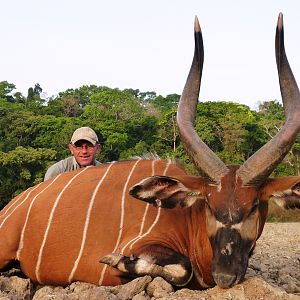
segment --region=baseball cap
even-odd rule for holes
[[[94,130],[88,127],[82,127],[75,130],[71,138],[71,143],[74,144],[78,141],[80,140],[84,140],[88,141],[94,145],[95,146],[98,142],[98,138]]]

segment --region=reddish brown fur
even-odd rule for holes
[[[82,237],[82,231],[90,198],[99,180],[103,175],[109,165],[103,165],[96,168],[90,168],[77,177],[66,190],[57,206],[42,256],[40,282],[50,284],[67,284],[69,274],[78,255]],[[77,280],[98,283],[103,264],[99,264],[99,259],[106,254],[112,252],[119,232],[120,214],[120,201],[126,179],[135,161],[129,162],[120,162],[113,165],[108,177],[103,183],[97,195],[90,219],[90,224],[85,248],[77,270],[74,275],[73,280]],[[202,267],[207,282],[211,283],[211,277],[208,264],[202,260],[209,260],[211,255],[205,231],[201,230],[194,235],[195,227],[205,228],[205,219],[199,205],[203,207],[203,203],[199,203],[195,208],[184,210],[177,208],[173,210],[161,210],[161,216],[152,233],[141,241],[135,244],[133,251],[143,245],[155,242],[168,246],[185,255],[190,256],[195,263]],[[36,198],[31,210],[24,237],[24,246],[19,257],[22,269],[27,276],[36,282],[35,269],[38,255],[43,239],[51,210],[57,197],[67,183],[78,171],[74,173],[67,173],[60,176],[52,187],[45,191],[41,196]],[[19,244],[21,231],[31,202],[35,196],[54,180],[50,180],[41,184],[33,191],[28,199],[9,217],[0,230],[1,235],[0,244],[1,252],[0,267],[4,267],[9,260],[15,259]],[[130,240],[136,236],[145,210],[146,204],[133,198],[128,195],[128,189],[146,176],[151,176],[151,161],[140,161],[127,186],[125,204],[125,213],[123,233],[117,252]],[[120,273],[108,267],[103,283],[105,285],[118,284],[122,281],[114,275]],[[145,224],[145,229],[149,228],[157,216],[157,208],[150,206],[149,211]],[[171,164],[166,174],[174,176],[184,174],[183,170]],[[2,212],[0,218],[1,222],[5,218],[4,213],[19,199],[24,199],[31,189],[12,201]],[[161,161],[155,161],[155,174],[162,174],[167,164]],[[199,244],[199,234],[206,243]],[[130,250],[126,249],[125,254],[129,254]],[[196,251],[191,245],[197,245]],[[194,250],[199,255],[195,258]],[[194,212],[200,210],[200,215]]]
[[[42,283],[64,285],[69,283],[69,277],[80,250],[86,217],[91,198],[98,183],[110,166],[109,173],[98,191],[91,211],[90,220],[86,236],[86,242],[77,268],[71,281],[79,280],[98,284],[104,265],[98,262],[101,257],[114,251],[119,252],[131,240],[137,236],[147,204],[130,197],[127,190],[132,186],[146,177],[154,174],[171,176],[175,178],[192,191],[199,191],[199,200],[191,207],[187,208],[161,209],[159,220],[151,232],[147,236],[135,243],[132,249],[127,246],[123,254],[129,256],[133,253],[140,253],[140,249],[147,245],[160,244],[171,248],[181,254],[189,257],[193,265],[194,270],[206,285],[213,285],[213,280],[211,272],[212,250],[209,241],[206,226],[205,202],[208,198],[212,199],[210,204],[216,212],[225,211],[229,208],[221,200],[217,187],[208,186],[203,179],[192,176],[186,175],[184,171],[173,164],[169,165],[161,160],[151,161],[138,161],[120,162],[63,174],[57,178],[45,182],[24,192],[13,200],[0,213],[0,268],[4,267],[10,260],[16,259],[22,230],[27,221],[23,244],[19,258],[23,272],[34,281],[38,281]],[[261,231],[266,217],[267,209],[267,198],[271,196],[272,191],[289,188],[299,182],[299,178],[272,180],[260,191],[262,207],[259,212]],[[253,203],[252,188],[233,189],[237,192],[229,207],[239,210],[241,206],[244,211],[248,211]],[[67,187],[56,207],[41,258],[39,278],[35,275],[39,254],[54,203],[66,185],[74,177],[71,185]],[[120,272],[107,266],[102,285],[115,285],[121,283]],[[156,218],[159,208],[150,206],[145,222],[143,233],[148,230]],[[125,192],[124,219],[122,235],[118,247],[114,250],[115,245],[118,237],[121,217],[121,202],[123,189]],[[130,180],[126,182],[129,174],[135,164],[137,164]],[[230,193],[228,187],[233,185],[224,182],[225,186],[225,193]],[[194,278],[191,283],[199,288],[201,284]],[[151,169],[154,162],[154,173]],[[167,174],[163,172],[168,167]]]

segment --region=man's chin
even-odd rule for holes
[[[85,167],[93,164],[92,163],[91,161],[87,161],[83,160],[85,161],[78,161],[78,162],[81,167]]]

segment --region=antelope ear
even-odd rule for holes
[[[159,206],[163,208],[174,208],[178,203],[182,207],[189,207],[193,205],[197,200],[204,200],[204,193],[200,191],[204,189],[196,189],[195,186],[195,177],[191,176],[185,176],[184,181],[189,182],[194,182],[194,187],[189,188],[179,179],[169,177],[165,176],[151,176],[143,180],[132,187],[129,191],[130,195],[138,199],[152,204],[155,206]],[[199,180],[200,188],[202,184]],[[191,177],[189,181],[187,177]]]
[[[274,201],[276,204],[284,209],[293,209],[297,208],[300,209],[300,176],[295,177],[283,177],[270,180],[263,188],[265,196],[270,200]]]

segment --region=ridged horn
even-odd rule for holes
[[[198,18],[195,17],[194,29],[195,43],[195,49],[192,63],[189,74],[180,99],[177,114],[177,122],[181,139],[187,153],[200,173],[204,177],[212,183],[219,184],[221,179],[228,171],[227,167],[218,157],[200,138],[194,128],[195,117],[199,95],[203,64],[204,55],[203,44],[203,40]]]
[[[283,159],[291,148],[295,140],[300,129],[300,97],[299,90],[286,56],[284,44],[283,16],[281,12],[278,18],[275,42],[276,58],[280,87],[281,93],[286,119],[285,123],[277,134],[267,143],[249,158],[240,168],[237,172],[237,176],[241,178],[243,185],[247,185],[260,186],[276,167]]]

